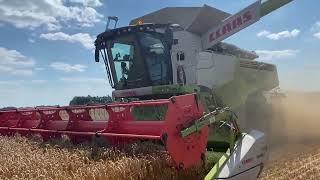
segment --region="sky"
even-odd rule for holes
[[[106,73],[102,62],[98,63],[94,62],[93,45],[96,35],[105,30],[107,16],[119,16],[119,26],[127,26],[130,20],[159,9],[172,6],[177,7],[202,6],[206,4],[233,14],[255,1],[253,0],[119,0],[31,0],[26,1],[16,0],[0,0],[0,107],[9,106],[62,105],[67,105],[74,96],[98,96],[111,95],[112,90],[106,77]],[[320,91],[320,63],[318,56],[320,49],[320,13],[318,9],[320,1],[316,0],[294,0],[293,2],[265,17],[255,24],[225,40],[242,48],[255,51],[260,55],[259,60],[277,65],[281,88],[285,90],[308,91]]]

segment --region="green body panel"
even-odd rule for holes
[[[260,17],[262,17],[266,15],[283,6],[293,1],[294,0],[269,0],[267,1],[263,3],[262,2],[260,13]]]
[[[140,121],[155,120],[164,120],[167,110],[167,106],[151,106],[145,107],[145,106],[133,108],[133,114],[135,119]],[[175,95],[193,93],[201,90],[198,86],[193,86],[169,85],[163,85],[161,86],[153,86],[152,89],[152,94],[157,95],[168,95],[168,97]]]
[[[235,136],[238,134],[233,133],[230,129],[229,127],[219,125],[222,123],[230,123],[228,124],[236,123],[235,118],[231,111],[227,108],[226,109],[218,110],[208,113],[199,119],[194,124],[189,127],[184,129],[180,132],[182,137],[184,138],[188,136],[193,133],[198,132],[203,128],[209,125],[216,127],[215,132],[209,135],[209,141],[210,139],[215,141],[226,142],[230,144],[235,141]]]
[[[213,112],[208,113],[199,119],[192,125],[180,131],[181,136],[184,138],[194,133],[200,132],[202,128],[207,127],[205,126],[210,126],[214,127],[214,130],[210,132],[208,139],[207,148],[217,150],[217,148],[223,151],[226,147],[231,149],[232,151],[235,142],[237,138],[240,134],[240,132],[238,132],[236,119],[232,113],[228,108],[225,108],[225,109],[213,111]],[[234,129],[231,129],[230,126],[233,126]]]
[[[210,170],[213,166],[214,165],[219,162],[219,161],[222,157],[223,156],[225,155],[228,150],[224,152],[212,151],[208,151],[207,150],[206,155],[207,158],[208,164],[212,164],[212,166],[210,166]]]
[[[190,85],[184,86],[176,84],[175,85],[171,85],[153,86],[152,89],[152,94],[169,94],[171,95],[180,94],[195,93],[193,92],[198,91],[201,89],[196,85]]]
[[[152,94],[159,95],[163,95],[167,94],[168,96],[191,93],[197,92],[207,112],[211,112],[217,107],[231,107],[233,110],[243,105],[246,101],[248,96],[259,91],[261,92],[270,90],[278,86],[279,84],[276,68],[272,71],[263,70],[251,68],[240,67],[240,58],[239,61],[235,63],[235,69],[232,80],[212,90],[211,87],[205,87],[210,90],[203,91],[199,86],[195,85],[177,85],[179,84],[172,85],[152,86]]]
[[[205,179],[206,180],[211,180],[217,177],[221,171],[223,166],[224,166],[229,159],[232,153],[234,152],[235,144],[236,141],[241,141],[245,134],[243,133],[238,136],[237,135],[233,143],[230,143],[230,148],[222,152],[211,151],[207,151],[207,159],[209,164],[215,163],[213,167],[206,176]]]
[[[141,121],[154,120],[160,120],[158,121],[164,120],[167,110],[167,106],[163,105],[159,106],[143,106],[139,107],[139,106],[133,108],[133,110],[132,110],[135,120]]]
[[[203,128],[209,125],[220,121],[221,120],[225,120],[226,114],[225,112],[216,115],[213,113],[209,113],[205,115],[201,118],[195,122],[195,124],[181,131],[181,136],[184,138],[188,136],[193,133],[198,132]]]
[[[213,153],[207,152],[208,160],[210,160],[210,155],[211,157],[211,158],[215,159],[215,158],[219,158],[219,159],[216,163],[215,162],[213,167],[206,176],[205,179],[205,180],[209,180],[213,179],[219,174],[221,170],[223,165],[225,165],[225,164],[229,158],[230,156],[230,149],[228,149],[227,152],[221,155],[220,158],[218,157],[216,153]]]
[[[227,83],[215,89],[214,92],[222,101],[224,106],[230,107],[234,109],[238,108],[246,102],[247,98],[250,94],[255,93],[259,91],[265,91],[270,90],[278,86],[279,84],[278,80],[278,76],[276,70],[270,71],[248,68],[240,67],[238,62],[236,65],[234,76],[234,79]]]
[[[198,133],[203,127],[210,125],[214,125],[215,129],[214,134],[209,135],[215,141],[208,141],[213,144],[207,146],[209,149],[206,154],[207,158],[205,169],[207,170],[211,169],[205,178],[206,179],[212,179],[218,175],[221,170],[221,167],[226,163],[229,158],[231,153],[234,151],[235,143],[238,140],[242,138],[241,133],[237,130],[236,125],[235,118],[231,111],[227,108],[223,108],[225,109],[216,110],[207,114],[201,118],[197,120],[194,124],[184,129],[180,132],[182,137],[185,138],[190,135],[194,133]],[[224,124],[229,122],[229,126],[222,126],[218,124],[222,122]],[[231,129],[230,126],[233,126]]]

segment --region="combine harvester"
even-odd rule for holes
[[[179,169],[185,169],[209,163],[213,166],[204,179],[256,179],[262,171],[263,165],[267,157],[267,148],[266,137],[261,131],[253,130],[249,134],[241,132],[249,130],[247,125],[249,121],[240,120],[241,127],[238,126],[237,118],[231,109],[239,110],[250,95],[274,89],[278,86],[278,79],[275,65],[254,61],[257,55],[221,41],[244,28],[256,22],[263,16],[293,0],[270,0],[263,3],[258,1],[232,16],[227,13],[205,5],[200,8],[165,8],[132,21],[130,26],[118,28],[109,29],[110,22],[114,21],[116,27],[118,19],[114,17],[109,17],[106,31],[97,36],[95,43],[95,59],[98,63],[101,56],[105,63],[108,77],[111,85],[115,90],[112,95],[116,103],[106,105],[53,107],[9,110],[0,112],[0,131],[2,135],[10,136],[18,133],[24,136],[38,134],[45,140],[67,136],[73,143],[79,143],[97,138],[102,138],[111,146],[121,147],[122,145],[142,140],[155,142],[162,144],[172,160],[172,165]]]

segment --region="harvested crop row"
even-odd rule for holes
[[[74,146],[68,143],[55,142],[45,143],[21,137],[0,137],[0,179],[95,179],[97,180],[108,179],[112,180],[121,179],[199,179],[203,177],[202,172],[196,169],[189,171],[178,171],[167,166],[168,158],[166,154],[162,153],[156,148],[149,144],[142,146],[132,145],[129,150],[123,151],[100,148],[88,145],[82,146]],[[153,153],[150,149],[156,149]]]
[[[301,151],[297,153],[288,154],[285,156],[273,162],[270,162],[265,169],[262,174],[261,180],[284,179],[292,179],[296,180],[305,179],[312,179],[316,180],[320,179],[320,150],[319,146],[315,146],[306,151]]]

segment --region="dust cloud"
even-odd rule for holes
[[[272,143],[270,156],[271,160],[278,157],[288,153],[303,151],[315,145],[320,145],[320,93],[311,93],[293,92],[289,92],[286,97],[282,98],[280,102],[276,100],[271,101],[272,107],[275,114],[271,121],[271,131],[270,140],[276,143]]]

